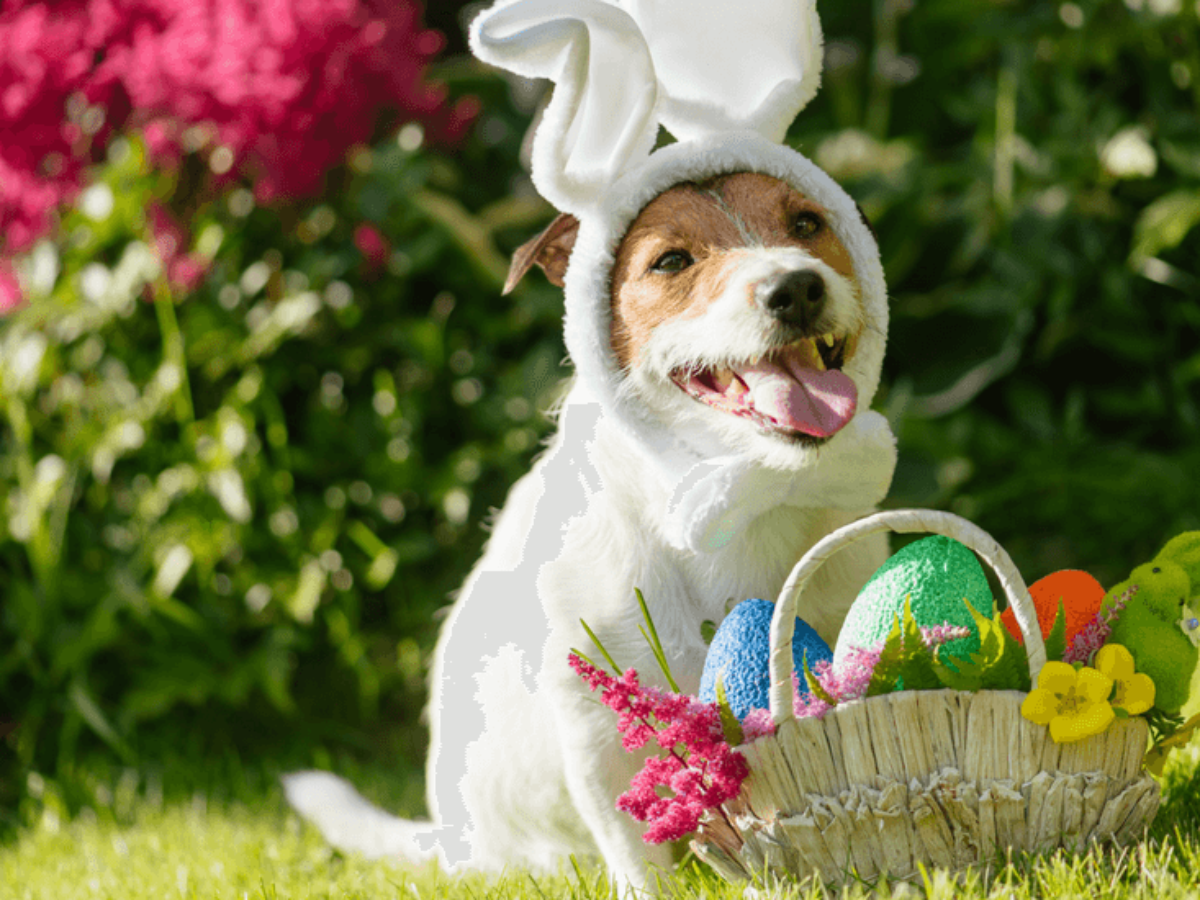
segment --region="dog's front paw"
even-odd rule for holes
[[[666,519],[667,539],[675,548],[696,553],[713,552],[723,547],[756,517],[785,501],[793,474],[767,468],[750,459],[739,457],[725,457],[696,465],[676,488],[669,504]]]
[[[776,470],[744,457],[724,457],[695,465],[675,488],[665,515],[665,536],[673,548],[697,553],[718,551],[755,518],[776,506],[787,505],[809,508],[832,508],[856,511],[869,510],[881,502],[889,490],[896,463],[896,441],[886,419],[875,411],[860,413],[822,454],[815,465],[796,470]]]
[[[825,472],[824,490],[828,493],[828,505],[838,508],[856,511],[871,509],[883,501],[889,491],[897,461],[896,439],[886,418],[876,411],[868,411],[857,416],[840,437],[841,442],[831,456],[832,464]]]
[[[664,524],[667,542],[677,549],[695,553],[714,551],[725,545],[754,514],[743,515],[745,505],[739,488],[747,473],[748,465],[730,456],[701,463],[692,468],[676,487],[668,503]]]

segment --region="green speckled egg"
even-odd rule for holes
[[[979,634],[971,615],[962,602],[965,597],[982,615],[989,616],[992,606],[992,594],[982,567],[972,552],[959,542],[945,536],[931,536],[912,543],[889,558],[875,573],[852,604],[839,635],[834,654],[835,667],[853,647],[872,648],[885,640],[897,615],[902,613],[905,597],[911,595],[911,610],[918,626],[930,627],[947,623],[969,627],[972,635],[945,644],[943,654],[964,657],[979,650]]]

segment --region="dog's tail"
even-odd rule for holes
[[[419,862],[438,857],[431,837],[439,830],[433,822],[404,820],[385,812],[372,804],[343,779],[325,771],[306,771],[284,775],[281,779],[288,802],[297,813],[316,827],[329,844],[340,850],[360,853],[370,858],[391,858]]]

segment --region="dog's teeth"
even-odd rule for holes
[[[825,343],[826,347],[831,348],[835,345],[836,341],[835,337],[831,334],[826,334],[822,336],[821,340]]]
[[[733,372],[727,368],[722,368],[714,371],[714,381],[718,388],[723,391],[729,387],[733,380]]]

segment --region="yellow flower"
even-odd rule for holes
[[[1150,676],[1144,673],[1135,673],[1134,659],[1126,647],[1118,644],[1105,644],[1097,653],[1094,660],[1096,669],[1113,680],[1115,687],[1115,692],[1110,702],[1113,707],[1122,708],[1130,715],[1136,715],[1147,711],[1154,705],[1156,687]]]
[[[1046,663],[1039,674],[1037,687],[1028,694],[1022,705],[1021,712],[1024,717],[1038,724],[1049,725],[1051,738],[1057,743],[1072,742],[1104,731],[1116,716],[1108,700],[1114,682],[1110,676],[1087,666],[1077,670],[1070,664],[1052,661]]]

